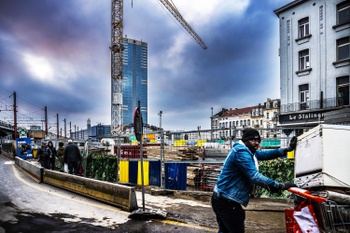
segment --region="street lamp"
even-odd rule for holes
[[[210,138],[212,142],[213,138],[213,107],[211,107],[211,138]]]
[[[160,154],[161,162],[161,168],[163,167],[164,159],[164,135],[162,127],[162,116],[163,112],[161,111],[158,113],[159,117],[159,126],[161,142]],[[163,182],[162,175],[160,180],[161,182],[160,186],[163,187]]]

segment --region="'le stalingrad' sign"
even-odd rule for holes
[[[312,120],[312,121],[319,120],[323,120],[324,118],[324,112],[309,112],[307,113],[299,113],[280,115],[279,117],[280,123],[293,122],[306,122]]]

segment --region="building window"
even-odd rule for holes
[[[337,58],[338,62],[340,60],[349,59],[350,57],[350,37],[346,37],[337,40]]]
[[[278,101],[274,101],[273,104],[273,108],[278,108]]]
[[[270,107],[270,101],[267,101],[266,104],[266,109],[269,109]]]
[[[299,20],[298,25],[299,23],[299,38],[302,38],[308,36],[310,34],[309,31],[309,19],[307,16],[306,18],[302,18],[304,19]]]
[[[307,69],[310,67],[310,60],[309,55],[309,51],[308,49],[306,50],[300,51],[299,54],[299,71]]]
[[[248,126],[250,126],[250,119],[248,119],[247,122]]]
[[[299,98],[300,106],[300,110],[304,110],[309,109],[309,85],[307,84],[303,84],[305,85],[300,85],[299,88]]]
[[[278,114],[279,113],[275,112],[273,114],[273,120],[277,120],[278,118]]]
[[[343,77],[337,78],[337,106],[349,105],[349,76],[347,76]]]
[[[269,113],[266,113],[266,118],[269,119]]]
[[[348,23],[350,23],[350,1],[345,1],[343,2],[337,6],[337,19],[338,25]]]

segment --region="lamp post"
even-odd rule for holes
[[[213,139],[213,107],[211,107],[211,135],[210,138],[212,142]]]
[[[161,111],[158,113],[159,117],[159,122],[160,134],[161,144],[160,151],[161,167],[161,172],[162,170],[162,169],[164,161],[164,133],[162,127],[162,116],[163,112]],[[161,176],[160,179],[160,186],[163,187],[162,171],[160,175]]]

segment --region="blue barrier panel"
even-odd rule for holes
[[[161,161],[159,160],[155,161],[149,161],[149,184],[155,186],[159,186],[160,188],[161,182]]]
[[[185,163],[165,163],[165,188],[167,189],[180,190],[186,190],[187,184],[187,164]]]
[[[138,167],[138,161],[129,161],[129,183],[133,184],[137,184]]]

